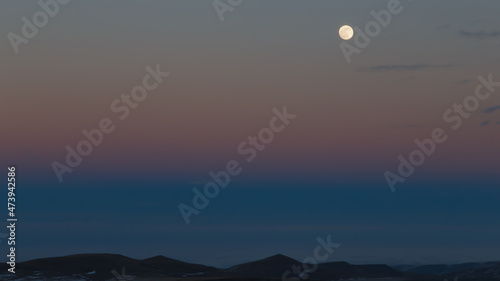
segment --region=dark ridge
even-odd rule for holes
[[[289,257],[279,254],[262,259],[252,262],[245,263],[233,266],[224,271],[231,276],[238,277],[243,277],[270,278],[281,278],[286,271],[290,269],[293,265],[300,265],[301,263]]]
[[[274,280],[296,280],[307,279],[312,281],[321,280],[353,280],[358,279],[373,280],[390,279],[394,281],[413,281],[417,280],[436,281],[450,280],[469,281],[481,281],[500,280],[500,262],[474,263],[467,263],[452,265],[441,265],[399,266],[395,268],[403,268],[407,272],[402,272],[384,264],[352,265],[346,262],[330,262],[318,264],[304,264],[294,259],[281,254],[274,255],[260,260],[236,265],[224,270],[209,266],[184,262],[160,255],[140,260],[116,254],[80,254],[58,257],[36,259],[16,264],[16,279],[8,280],[18,280],[22,278],[32,280],[70,280],[74,279],[97,280],[111,280],[114,276],[113,272],[120,275],[124,269],[126,275],[137,277],[137,280],[165,280],[175,278],[182,278],[187,281],[197,281],[234,280],[241,281]],[[294,266],[299,267],[303,273],[300,277],[292,271]],[[447,272],[440,274],[418,273],[429,270],[435,272]],[[1,263],[0,269],[6,271],[9,264]],[[310,270],[304,273],[306,269]]]
[[[149,267],[154,268],[160,272],[169,274],[173,276],[189,274],[204,272],[204,273],[215,272],[220,272],[220,270],[214,267],[199,264],[195,264],[184,262],[159,255],[154,257],[148,258],[141,261],[141,263]]]

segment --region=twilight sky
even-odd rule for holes
[[[348,64],[339,45],[338,28],[345,24],[362,28],[373,18],[369,11],[386,9],[389,1],[245,0],[221,21],[211,1],[178,0],[174,1],[69,1],[25,44],[21,44],[17,55],[8,38],[10,31],[21,36],[24,16],[30,20],[41,8],[36,1],[10,1],[1,3],[0,84],[0,167],[15,164],[19,170],[17,191],[19,260],[88,252],[110,252],[140,258],[161,254],[173,258],[221,267],[281,253],[300,260],[313,254],[317,237],[331,236],[342,246],[328,259],[360,263],[423,263],[498,260],[500,227],[498,144],[500,140],[500,86],[454,131],[454,122],[445,122],[443,114],[475,93],[480,76],[500,82],[500,38],[499,1],[401,1],[402,10]],[[243,171],[186,225],[177,205],[184,203],[192,206],[193,188],[202,189],[211,179],[208,172],[222,170],[231,159],[239,162]],[[391,192],[384,177],[385,170],[397,173],[400,155],[406,158],[417,147],[413,141],[430,138],[434,128],[442,128],[448,137],[405,182],[396,184],[396,192]],[[65,173],[60,183],[51,165],[55,161],[65,164],[66,146],[74,147],[85,138],[81,131],[96,129],[103,118],[111,119],[115,128],[71,173]],[[238,145],[268,126],[275,108],[282,110],[286,105],[288,113],[298,115],[249,163],[238,151]],[[158,64],[163,72],[171,73],[123,120],[110,108],[113,102],[143,83],[147,65],[154,69]],[[2,241],[0,248],[4,253],[8,246]],[[2,192],[0,200],[6,201],[6,192]]]

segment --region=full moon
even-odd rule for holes
[[[339,31],[339,35],[342,39],[347,40],[351,39],[353,36],[354,31],[353,30],[350,25],[345,25],[341,27],[340,27]]]

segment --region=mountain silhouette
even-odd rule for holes
[[[461,281],[500,280],[500,262],[474,263],[466,263],[454,265],[423,265],[415,266],[405,265],[393,267],[383,264],[353,265],[346,262],[329,262],[317,264],[305,264],[292,258],[279,254],[255,261],[240,264],[224,269],[220,269],[210,266],[185,262],[169,258],[161,255],[145,259],[136,259],[116,254],[79,254],[66,256],[36,259],[16,264],[16,274],[0,274],[0,280],[110,280],[118,275],[123,274],[133,277],[139,277],[135,280],[167,280],[204,281],[226,280],[245,281],[272,280],[356,280],[363,280],[367,281],[389,279],[393,281],[404,281],[423,280],[432,281],[453,280],[457,279]],[[0,269],[7,273],[8,264],[2,263]]]

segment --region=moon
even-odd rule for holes
[[[354,33],[354,32],[351,26],[347,25],[343,25],[345,26],[340,27],[339,32],[339,36],[344,40],[348,40],[352,38]]]

